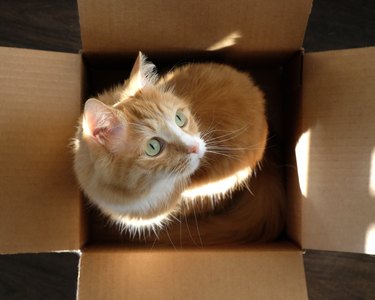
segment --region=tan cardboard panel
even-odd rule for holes
[[[0,212],[0,253],[33,252],[74,249],[80,248],[79,235],[80,207],[79,192],[74,180],[70,151],[68,146],[69,140],[74,133],[76,121],[80,111],[81,85],[81,62],[80,55],[0,47]]]
[[[242,0],[234,2],[230,0],[215,1],[211,0],[165,1],[134,1],[112,0],[108,1],[96,0],[78,0],[83,50],[87,52],[132,53],[140,50],[146,53],[157,52],[166,52],[197,51],[229,49],[242,53],[289,53],[297,50],[301,47],[307,22],[311,7],[311,0],[284,0],[276,1]]]
[[[307,298],[302,256],[301,251],[229,250],[189,250],[180,251],[168,250],[121,250],[85,251],[81,258],[79,289],[79,300],[112,299],[252,299],[296,299],[301,300]]]
[[[306,54],[304,62],[302,102],[302,133],[297,146],[297,158],[302,199],[302,246],[308,248],[357,252],[375,253],[375,83],[375,48],[356,49]]]

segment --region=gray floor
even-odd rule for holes
[[[76,52],[81,48],[77,8],[75,1],[71,0],[60,1],[40,0],[0,0],[0,45],[7,46],[71,52]],[[79,258],[77,254],[64,253],[57,254],[0,255],[0,299],[75,299],[77,272]],[[306,51],[312,51],[370,46],[375,46],[375,0],[315,0],[306,35],[304,45]],[[304,257],[308,289],[310,299],[375,299],[375,257],[366,255],[308,250]]]

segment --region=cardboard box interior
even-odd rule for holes
[[[297,231],[291,226],[277,242],[264,245],[249,244],[240,246],[220,245],[210,250],[198,247],[192,249],[183,248],[176,252],[173,243],[166,248],[155,245],[137,243],[113,226],[94,208],[86,208],[87,236],[81,259],[79,287],[79,299],[99,299],[110,294],[112,298],[118,298],[125,294],[132,298],[145,299],[151,296],[157,299],[172,297],[202,298],[202,288],[207,298],[225,299],[234,294],[240,298],[251,294],[254,299],[279,298],[281,294],[291,299],[305,299],[307,294],[303,273],[302,253],[298,244],[299,240],[292,234]],[[265,91],[267,100],[267,112],[272,133],[279,142],[278,149],[282,155],[281,169],[288,164],[286,152],[294,147],[287,147],[294,131],[290,129],[295,120],[288,110],[298,99],[292,98],[288,91],[295,90],[294,96],[298,97],[301,80],[301,51],[291,52],[288,57],[281,60],[278,53],[268,56],[263,54],[257,57],[252,54],[248,57],[231,55],[221,52],[206,53],[188,52],[165,56],[146,52],[161,74],[176,65],[188,62],[213,61],[230,64],[243,71],[250,71],[258,85]],[[128,77],[135,58],[135,53],[124,56],[93,55],[84,53],[83,58],[85,66],[86,82],[85,100],[116,83],[120,83]],[[302,216],[296,207],[287,217],[288,219]],[[222,275],[230,271],[231,276],[224,279]],[[273,288],[263,288],[270,282]],[[100,280],[101,284],[91,284]],[[287,224],[300,224],[291,221]],[[148,289],[141,289],[142,284]],[[95,270],[104,270],[99,273]],[[292,203],[287,205],[293,207]]]
[[[283,296],[287,295],[289,299],[305,299],[307,294],[304,279],[302,255],[298,241],[293,234],[297,230],[291,227],[287,231],[291,234],[284,234],[277,243],[262,245],[249,244],[240,246],[220,245],[211,250],[198,247],[191,249],[184,248],[177,252],[173,249],[180,246],[171,244],[167,248],[140,244],[133,240],[113,226],[94,209],[90,207],[87,211],[87,238],[81,258],[79,292],[79,299],[99,299],[108,295],[109,291],[112,298],[120,297],[126,293],[130,298],[146,299],[151,296],[157,299],[172,297],[180,297],[197,298],[202,297],[202,291],[217,299],[226,299],[228,295],[234,293],[238,296],[252,295],[255,299],[277,298],[282,290]],[[291,52],[287,59],[281,62],[278,53],[268,58],[263,54],[260,58],[253,55],[248,58],[228,55],[222,52],[206,54],[188,53],[163,56],[147,53],[151,61],[158,67],[158,71],[162,73],[179,63],[205,61],[213,61],[231,64],[241,70],[250,71],[257,83],[266,93],[268,115],[272,133],[279,142],[278,148],[283,158],[280,168],[287,164],[285,152],[288,148],[289,141],[293,141],[291,127],[296,119],[287,112],[298,99],[292,101],[288,92],[289,88],[298,91],[301,77],[301,51]],[[121,83],[128,75],[134,61],[134,54],[118,57],[89,55],[84,55],[86,80],[86,95],[85,99],[116,83]],[[286,218],[290,219],[302,216],[296,207]],[[230,272],[231,276],[222,279],[225,272]],[[301,221],[292,221],[287,224],[299,224]],[[147,264],[147,275],[143,271]],[[219,281],[221,289],[216,289]],[[143,284],[147,286],[146,290],[142,288]],[[95,270],[104,271],[96,274]],[[294,207],[293,203],[287,206]]]
[[[285,85],[295,84],[290,82],[289,74],[285,72],[290,63],[294,62],[294,72],[298,72],[300,67],[295,61],[300,61],[300,52],[291,53],[289,59],[283,62],[274,58],[280,57],[277,53],[273,56],[266,58],[263,54],[261,59],[248,58],[232,56],[225,56],[220,53],[213,52],[209,54],[186,53],[164,56],[149,55],[149,59],[156,65],[160,74],[162,74],[175,66],[191,62],[203,62],[211,61],[230,64],[243,71],[250,72],[257,84],[266,93],[267,113],[268,119],[271,131],[270,136],[269,147],[276,147],[281,154],[280,169],[286,165],[285,155],[287,136],[289,134],[285,125],[292,117],[285,114],[284,107],[291,107],[290,97],[287,97],[286,92]],[[97,95],[97,93],[114,85],[123,82],[129,75],[133,63],[135,59],[135,55],[112,57],[98,57],[98,55],[93,56],[83,54],[86,68],[86,83],[87,89],[84,99]],[[118,227],[110,222],[93,208],[88,209],[88,224],[87,245],[122,243],[133,243],[125,233],[120,231]],[[276,65],[271,65],[269,61],[278,61]]]

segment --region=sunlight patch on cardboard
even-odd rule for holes
[[[295,148],[295,151],[298,169],[298,176],[301,193],[307,198],[308,192],[308,183],[309,177],[308,179],[309,169],[310,149],[311,129],[303,133],[300,137]]]
[[[242,36],[240,32],[236,31],[235,31],[212,45],[205,50],[212,51],[213,51],[225,48],[232,46],[236,44],[238,39],[240,39]]]

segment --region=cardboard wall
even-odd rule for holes
[[[375,185],[374,181],[375,145],[375,48],[366,48],[306,54],[304,59],[302,101],[302,132],[299,138],[301,147],[297,151],[297,158],[302,196],[302,247],[315,249],[371,253],[375,252],[374,230],[375,226]]]
[[[0,253],[33,252],[80,249],[80,201],[79,192],[72,170],[72,158],[69,148],[70,139],[73,138],[75,125],[80,111],[81,85],[81,60],[80,55],[10,48],[0,48],[0,175]]]
[[[209,0],[175,1],[161,1],[151,2],[146,0],[138,1],[123,1],[79,0],[78,4],[80,19],[82,43],[84,51],[99,53],[134,53],[140,50],[146,53],[157,52],[161,53],[226,49],[230,52],[252,54],[262,53],[268,55],[275,52],[286,55],[299,49],[302,43],[308,17],[311,7],[311,0],[284,0],[278,1],[268,0],[264,1],[250,0],[232,1],[228,0],[216,1]]]
[[[112,299],[119,299],[125,296],[128,299],[263,299],[307,299],[307,294],[301,252],[291,250],[287,247],[276,247],[273,251],[271,246],[270,248],[257,250],[245,249],[236,251],[232,250],[177,251],[153,250],[125,251],[98,249],[85,252],[81,259],[79,293],[79,300]]]

